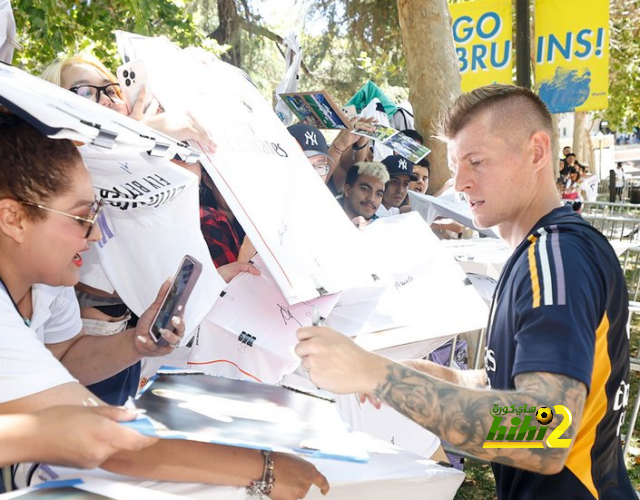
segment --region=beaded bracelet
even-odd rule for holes
[[[247,494],[251,496],[256,496],[262,500],[267,499],[273,489],[275,481],[274,472],[274,463],[270,456],[272,452],[268,451],[262,451],[265,461],[262,479],[258,480],[253,480],[247,490]]]

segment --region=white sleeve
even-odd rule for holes
[[[51,315],[44,325],[44,340],[45,344],[57,344],[68,340],[79,334],[82,328],[82,323],[79,306],[73,287],[62,287],[59,293],[51,304],[50,309]]]
[[[6,402],[21,398],[50,389],[69,382],[77,382],[36,336],[35,332],[26,326],[13,308],[9,309],[5,301],[0,300],[0,353],[0,403]]]

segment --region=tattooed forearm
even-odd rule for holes
[[[477,457],[542,473],[555,473],[561,468],[568,454],[568,448],[518,449],[484,449],[483,445],[493,422],[493,417],[490,412],[496,403],[501,406],[524,405],[539,407],[561,404],[570,409],[574,421],[562,438],[574,438],[578,428],[586,395],[586,388],[582,383],[567,377],[546,373],[528,373],[516,377],[516,391],[485,390],[462,387],[411,369],[401,364],[390,363],[385,381],[376,387],[376,395],[397,410],[424,427],[430,430],[455,447]],[[549,425],[547,437],[562,420],[558,417]]]
[[[442,366],[427,360],[416,360],[411,359],[402,361],[403,364],[418,371],[432,376],[442,380],[466,387],[477,388],[485,388],[487,385],[487,379],[485,370],[466,370],[454,369]]]

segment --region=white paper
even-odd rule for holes
[[[59,481],[51,482],[49,488],[45,488],[45,482],[41,485],[1,495],[0,499],[5,500],[22,498],[30,492],[35,492],[40,490],[49,492],[49,498],[53,498],[56,493],[55,484],[61,485],[69,482],[69,486],[82,491],[90,492],[107,497],[114,500],[176,500],[188,498],[156,490],[148,489],[139,486],[135,486],[105,479],[87,477],[85,472],[81,471],[84,477],[76,480],[72,479],[67,479]],[[56,498],[67,498],[60,492]],[[81,494],[79,493],[70,498],[80,498]]]
[[[473,273],[487,276],[497,280],[506,262],[514,251],[502,239],[484,238],[479,239],[461,240],[446,240],[442,242],[445,247],[467,273]]]
[[[280,94],[297,92],[298,86],[298,78],[302,57],[302,51],[296,34],[292,32],[284,38],[284,43],[286,47],[285,60],[286,58],[286,65],[285,74],[282,81],[277,86],[275,91],[276,101],[275,111],[278,116],[285,125],[289,126],[293,119],[293,114],[291,110],[280,96]]]
[[[384,276],[390,283],[372,315],[367,320],[360,331],[357,341],[368,349],[376,350],[464,332],[482,328],[487,324],[488,308],[473,287],[460,267],[418,214],[409,213],[381,219],[369,225],[362,235],[367,242],[366,246],[375,252]],[[376,335],[365,337],[374,332],[382,332]]]
[[[12,62],[14,48],[16,44],[16,27],[10,0],[0,0],[0,60],[8,64]]]
[[[202,263],[203,269],[185,310],[186,335],[183,343],[189,341],[189,335],[203,319],[226,284],[216,271],[200,229],[198,189],[197,177],[185,169],[163,159],[141,155],[124,157],[93,148],[83,147],[81,152],[91,174],[97,195],[107,201],[98,221],[103,239],[92,246],[87,254],[87,265],[81,268],[81,282],[101,290],[110,284],[129,308],[140,316],[155,299],[162,283],[175,274],[184,255],[190,254]]]
[[[408,195],[410,199],[412,210],[419,213],[425,220],[430,225],[438,216],[452,219],[460,224],[475,230],[486,236],[493,238],[498,238],[497,234],[491,229],[478,229],[473,223],[471,213],[467,203],[461,199],[461,194],[450,189],[438,197],[422,194],[409,190]]]
[[[138,45],[139,37],[135,36],[128,43],[135,46],[135,56],[144,60],[151,90],[168,111],[190,111],[217,143],[216,154],[204,155],[203,164],[261,256],[290,305],[350,287],[371,284],[374,271],[358,238],[358,232],[306,159],[299,146],[255,87],[236,67],[218,61],[207,63],[176,48],[166,51],[166,41],[146,40]]]
[[[290,373],[298,367],[300,360],[294,351],[297,342],[296,332],[300,327],[311,326],[313,311],[316,307],[321,317],[327,317],[341,295],[333,294],[289,306],[261,259],[257,257],[254,261],[255,266],[261,271],[261,275],[255,276],[248,273],[242,273],[229,283],[201,326],[190,357],[191,366],[203,369],[208,373],[236,378],[251,378],[270,383],[277,383],[285,373]],[[211,360],[225,360],[211,364]]]

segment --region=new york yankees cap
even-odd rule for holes
[[[387,168],[390,177],[393,177],[403,175],[408,175],[411,181],[418,181],[418,176],[413,173],[414,164],[410,161],[400,155],[390,155],[381,161]]]
[[[329,158],[327,142],[320,130],[312,126],[303,123],[299,123],[288,127],[290,133],[297,141],[300,145],[307,158],[314,156],[321,155]]]

